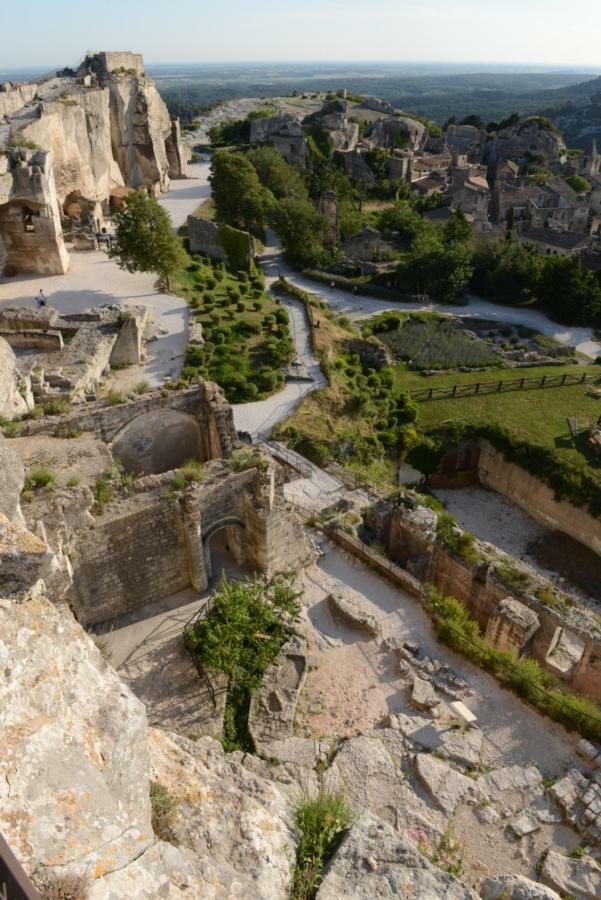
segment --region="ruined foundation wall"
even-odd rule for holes
[[[601,556],[601,521],[593,516],[584,508],[575,506],[567,501],[556,499],[552,488],[519,466],[507,461],[502,454],[486,441],[482,441],[479,465],[478,465],[480,481],[483,485],[502,494],[518,505],[533,518],[547,528],[564,532]]]
[[[442,594],[454,597],[465,605],[484,633],[500,602],[512,594],[506,586],[498,582],[487,565],[474,567],[439,544],[430,541],[422,534],[404,524],[397,511],[391,516],[388,545],[388,552],[391,559],[405,566],[423,582],[431,583]],[[560,674],[547,659],[558,630],[562,628],[578,637],[586,645],[581,659],[565,679],[575,690],[601,700],[601,642],[592,640],[589,635],[566,623],[560,614],[531,599],[520,597],[520,601],[535,611],[540,623],[529,644],[527,654],[556,675]]]

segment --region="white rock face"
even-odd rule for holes
[[[572,859],[552,850],[547,854],[540,877],[544,883],[557,891],[563,896],[572,896],[579,899],[584,898],[596,900],[601,896],[601,867],[592,859]]]
[[[60,614],[48,600],[34,592],[26,602],[16,604],[4,599],[0,605],[0,830],[28,872],[39,869],[69,866],[88,869],[95,878],[125,866],[154,842],[150,816],[146,719],[144,709],[100,655],[98,649],[71,617]]]
[[[12,349],[6,341],[0,337],[0,416],[10,420],[27,411],[27,405],[25,400],[18,391],[17,384],[16,358]],[[2,502],[0,491],[0,504]]]
[[[210,738],[202,738],[196,742],[151,729],[150,746],[153,779],[164,785],[178,803],[173,829],[182,844],[192,848],[205,883],[202,898],[238,898],[246,900],[284,900],[288,895],[294,861],[296,843],[291,806],[273,785],[244,768],[239,761],[241,754],[226,755],[219,743]]]
[[[20,496],[24,481],[24,466],[19,456],[11,446],[9,442],[0,436],[0,512],[11,522],[24,523],[20,508]],[[2,376],[2,363],[0,358],[0,379]],[[1,340],[0,342],[0,355],[2,351]]]
[[[544,885],[521,876],[508,875],[491,877],[484,880],[480,888],[480,893],[482,900],[505,900],[509,898],[513,900],[560,900],[560,895],[550,888]]]

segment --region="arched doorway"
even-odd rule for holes
[[[209,584],[218,582],[224,574],[229,577],[240,577],[248,572],[244,521],[237,517],[231,516],[222,518],[208,528],[203,535],[203,549],[205,570]]]

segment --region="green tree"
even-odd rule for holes
[[[276,198],[291,197],[295,199],[306,199],[308,195],[307,189],[299,170],[288,163],[278,151],[271,147],[260,147],[250,151],[246,156],[255,169],[262,184],[271,191]]]
[[[209,180],[218,220],[230,225],[247,229],[254,224],[263,225],[268,208],[273,201],[272,193],[261,185],[257,172],[249,160],[242,155],[224,150],[217,150],[213,155]]]
[[[282,243],[285,250],[292,260],[297,264],[308,267],[318,265],[324,256],[323,239],[327,222],[325,216],[317,211],[309,200],[284,198],[275,204],[271,213],[271,222]]]
[[[403,246],[409,247],[418,236],[432,230],[432,226],[418,214],[408,201],[402,200],[381,212],[379,219],[379,228],[386,233],[390,234],[395,233],[395,239]]]
[[[476,248],[472,258],[474,269],[471,288],[477,293],[496,302],[511,305],[518,305],[528,302],[537,294],[544,258],[533,249],[518,242],[493,241],[481,242]]]
[[[538,295],[545,307],[555,318],[568,323],[601,323],[601,288],[594,274],[583,269],[578,258],[552,256],[545,258],[543,271],[540,280]]]
[[[412,249],[404,257],[397,270],[397,281],[401,289],[416,293],[427,293],[435,300],[441,302],[452,302],[466,290],[473,272],[469,247],[462,243],[454,243],[448,246],[439,239],[424,235],[417,239]]]
[[[473,235],[473,230],[466,218],[462,210],[458,209],[453,213],[443,229],[443,241],[448,247],[454,243],[465,243],[469,242]]]
[[[579,175],[575,174],[565,178],[566,183],[575,191],[578,193],[584,193],[590,190],[590,183],[583,177]]]
[[[116,237],[109,251],[109,256],[117,260],[119,267],[129,272],[152,272],[158,275],[161,285],[165,289],[169,289],[170,279],[175,272],[186,264],[187,257],[174,231],[170,217],[154,197],[148,195],[145,190],[137,190],[128,196],[113,217],[116,230]]]

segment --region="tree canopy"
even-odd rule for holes
[[[217,150],[212,158],[210,182],[218,220],[232,226],[247,229],[253,224],[264,225],[267,210],[273,201],[273,194],[261,184],[256,170],[247,157],[225,150]]]
[[[116,237],[109,251],[109,256],[117,260],[119,267],[129,272],[152,272],[158,275],[163,287],[169,288],[169,280],[176,270],[186,264],[186,255],[174,231],[170,217],[154,197],[148,195],[146,191],[141,189],[129,194],[113,217],[116,228]]]

